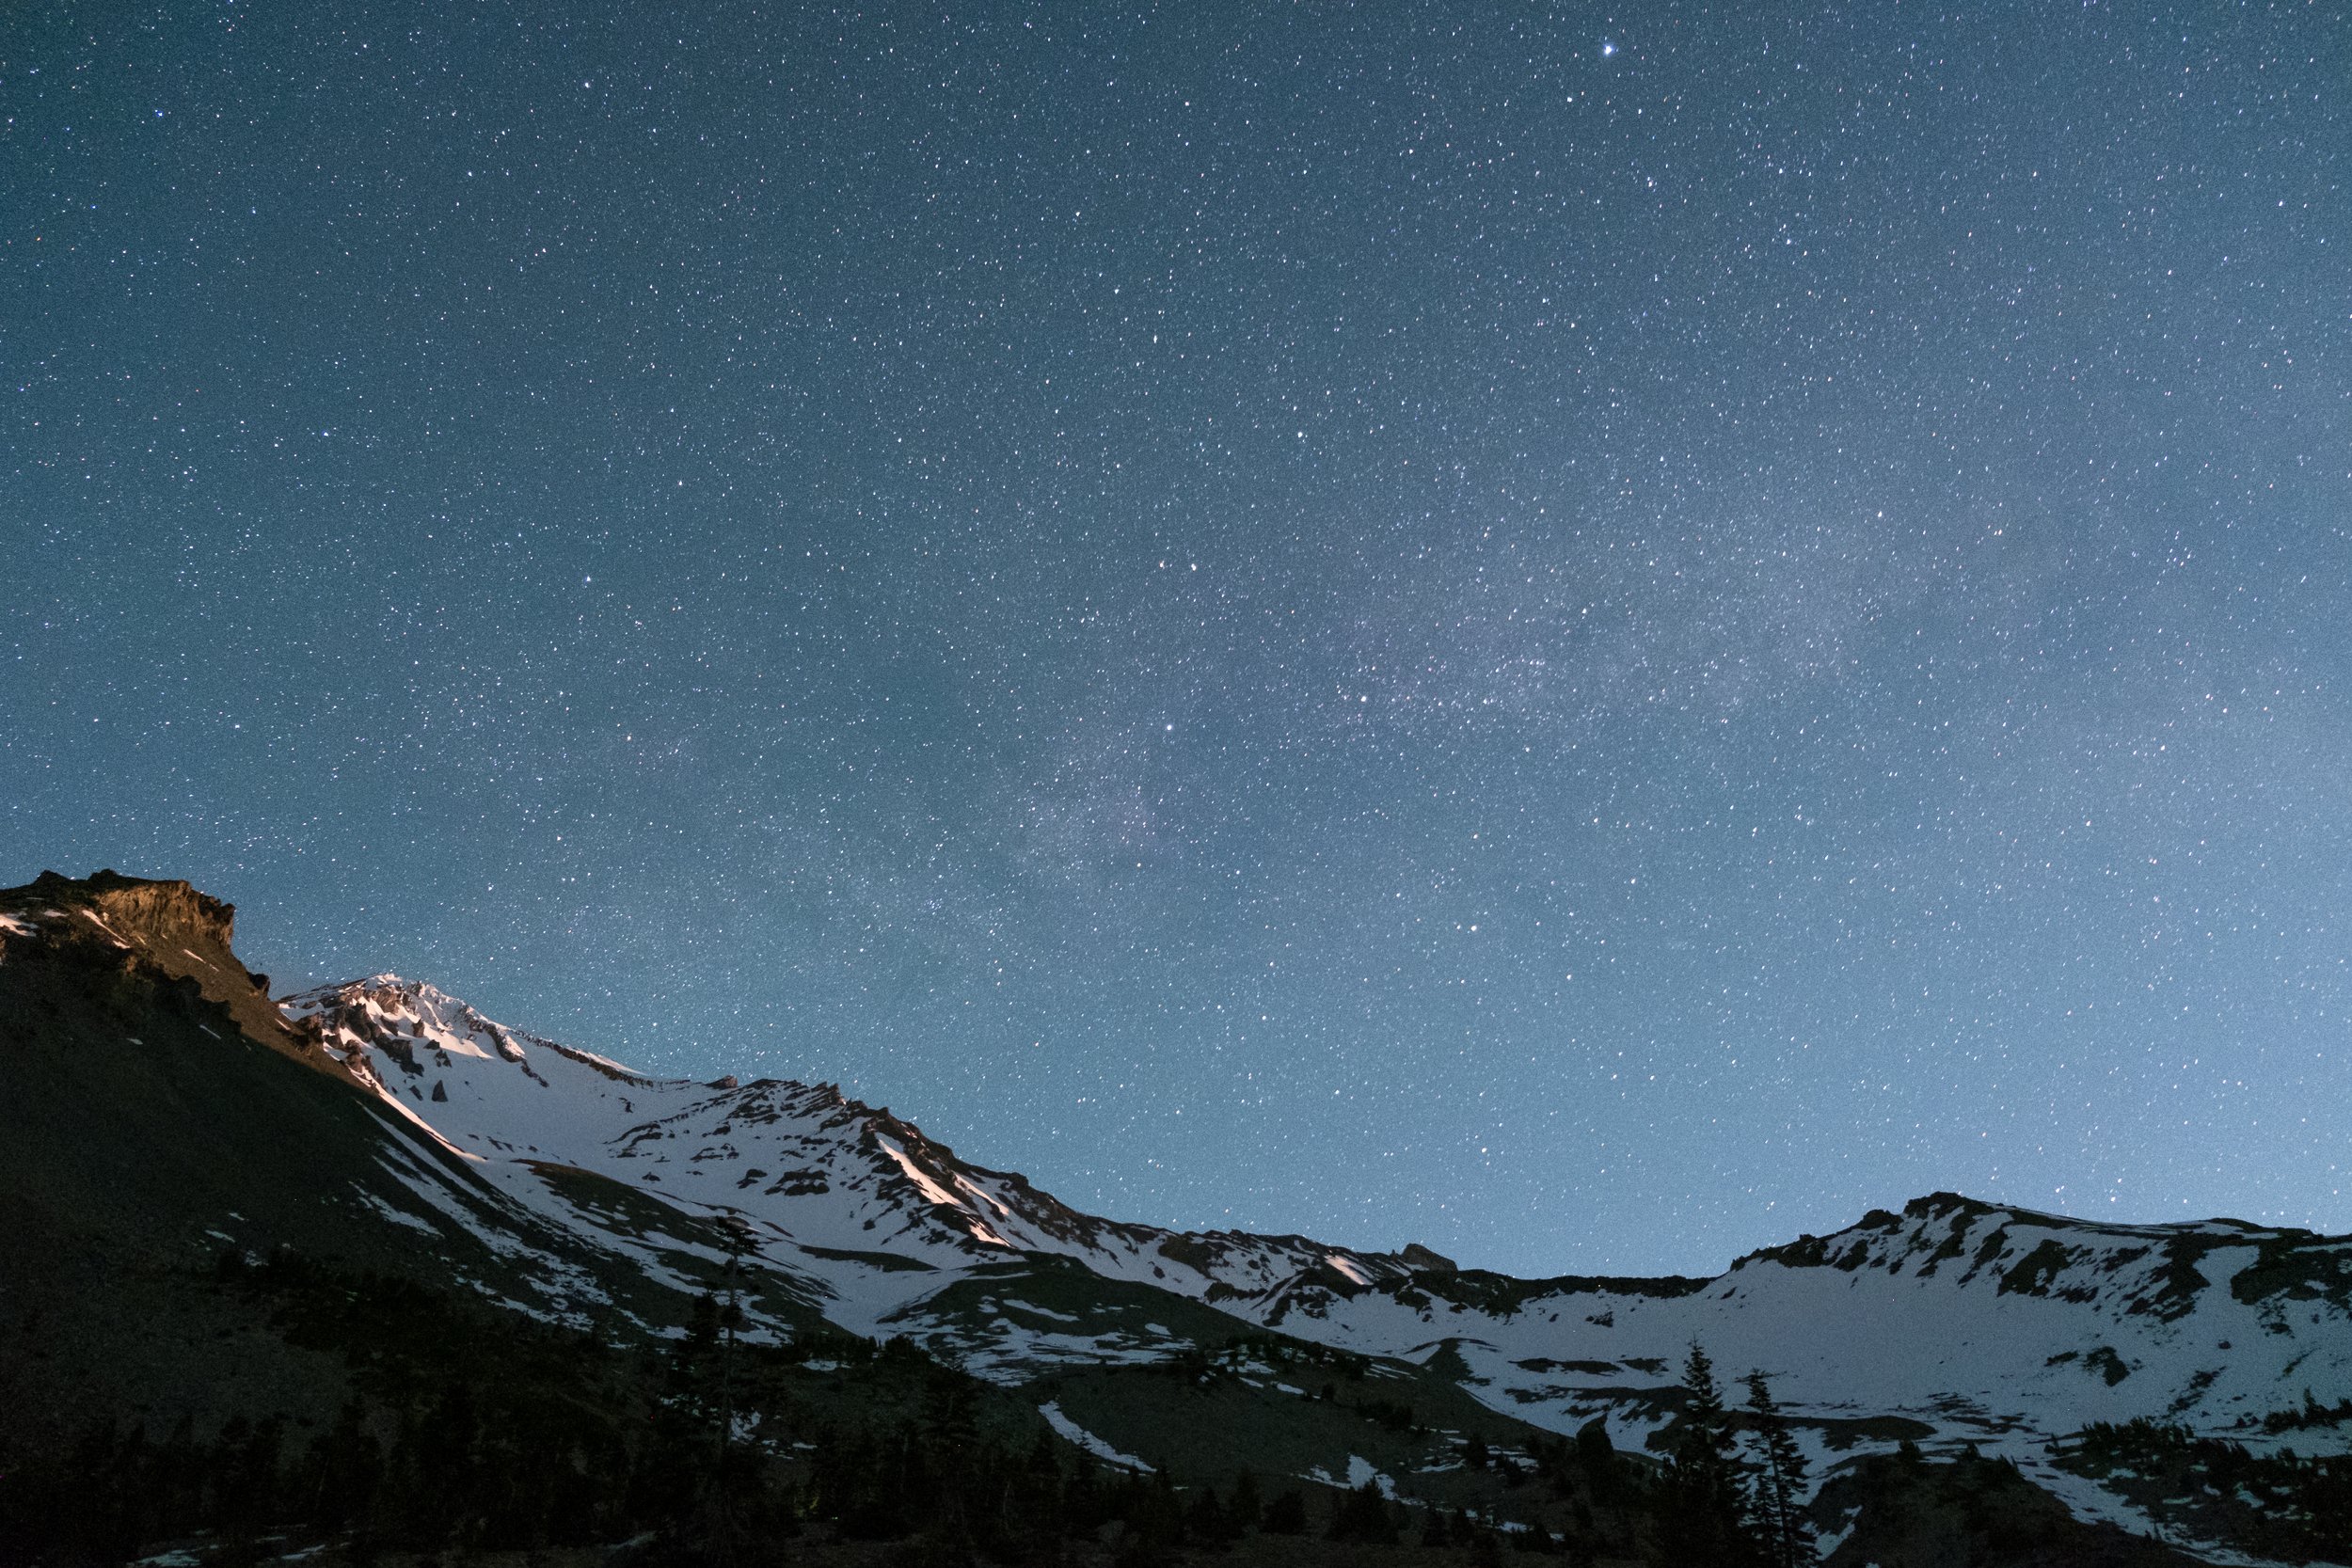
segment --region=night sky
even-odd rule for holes
[[[0,21],[0,882],[53,867],[184,878],[240,905],[240,952],[285,989],[394,969],[516,1024],[671,1072],[825,1078],[1097,1212],[1438,1250],[1514,1272],[1697,1270],[1939,1187],[2085,1216],[2352,1225],[2352,32],[2335,6],[1672,7],[889,6],[856,11],[474,5],[55,4]]]

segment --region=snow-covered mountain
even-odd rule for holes
[[[1728,1368],[1766,1370],[1783,1403],[1800,1418],[1817,1474],[1910,1436],[1931,1451],[1972,1449],[2010,1461],[2081,1513],[2143,1528],[2148,1521],[2052,1460],[2057,1443],[2092,1422],[2165,1421],[2266,1452],[2312,1439],[2309,1431],[2278,1430],[2274,1418],[2312,1401],[2333,1407],[2352,1395],[2352,1241],[2222,1220],[2163,1226],[2102,1225],[1937,1194],[1910,1202],[1901,1213],[1875,1212],[1846,1230],[1743,1257],[1715,1280],[1518,1280],[1486,1275],[1417,1275],[1401,1288],[1299,1290],[1265,1316],[1287,1331],[1370,1354],[1448,1356],[1481,1400],[1561,1432],[1605,1413],[1618,1432],[1655,1435],[1676,1416],[1671,1374],[1694,1340]]]
[[[1564,1433],[1606,1411],[1619,1429],[1645,1434],[1671,1419],[1673,1370],[1694,1338],[1727,1365],[1773,1371],[1785,1403],[1814,1420],[1823,1444],[1915,1434],[1988,1445],[2032,1462],[2047,1439],[2094,1421],[2156,1417],[2260,1442],[2259,1418],[2312,1392],[2324,1404],[2352,1396],[2352,1242],[2221,1220],[2162,1227],[2101,1225],[1939,1195],[1738,1260],[1718,1279],[1520,1279],[1454,1269],[1433,1254],[1371,1254],[1291,1237],[1182,1233],[1081,1214],[1018,1176],[969,1164],[908,1123],[818,1084],[664,1081],[498,1023],[430,987],[381,975],[286,999],[284,1009],[377,1092],[485,1165],[554,1164],[596,1171],[682,1205],[744,1216],[789,1265],[823,1279],[830,1313],[852,1327],[931,1333],[920,1304],[963,1275],[1041,1253],[1071,1259],[1098,1276],[1180,1294],[1252,1323],[1353,1351],[1448,1364],[1487,1403]],[[1014,1376],[1032,1363],[1001,1343],[963,1352]],[[848,1280],[871,1253],[926,1266]]]
[[[739,1268],[754,1336],[787,1341],[822,1325],[920,1342],[934,1354],[1003,1386],[1142,1362],[1226,1357],[1242,1330],[1380,1361],[1396,1376],[1558,1433],[1604,1416],[1621,1446],[1661,1438],[1679,1415],[1678,1364],[1696,1340],[1728,1371],[1767,1370],[1821,1476],[1911,1438],[1931,1454],[1970,1447],[2008,1460],[2082,1513],[2140,1528],[2147,1519],[2051,1459],[2054,1443],[2091,1422],[2153,1418],[2265,1450],[2291,1442],[2340,1451],[2352,1422],[2279,1419],[2308,1408],[2352,1410],[2352,1240],[2217,1220],[2158,1227],[2098,1224],[1938,1195],[1736,1260],[1717,1278],[1518,1278],[1463,1269],[1422,1247],[1375,1254],[1290,1236],[1182,1232],[1080,1213],[1018,1175],[971,1164],[910,1123],[819,1084],[664,1079],[499,1022],[429,986],[383,974],[270,1002],[230,953],[229,910],[176,882],[40,881],[0,899],[0,995],[17,1006],[76,1016],[78,1089],[40,1080],[16,1092],[21,1144],[47,1132],[39,1096],[105,1097],[117,1121],[59,1130],[7,1193],[37,1216],[76,1181],[96,1181],[90,1204],[117,1201],[119,1179],[85,1170],[93,1126],[165,1148],[173,1116],[199,1130],[155,1156],[142,1222],[202,1249],[266,1227],[282,1240],[421,1248],[477,1295],[546,1321],[675,1334],[692,1296]],[[298,1148],[273,1149],[267,1125],[231,1130],[281,1170],[230,1170],[206,1150],[204,1127],[276,1115],[219,1070],[256,1049],[312,1069],[265,1080],[327,1114]],[[133,1012],[106,988],[142,974],[167,976],[187,1016],[172,1037],[216,1041],[228,1056],[155,1055],[105,1022]],[[1250,1386],[1307,1399],[1263,1353],[1234,1364]],[[279,1203],[303,1180],[322,1212]]]
[[[665,1197],[725,1209],[813,1247],[887,1253],[948,1269],[1034,1252],[1073,1258],[1107,1278],[1139,1282],[1201,1300],[1264,1293],[1321,1271],[1358,1285],[1407,1277],[1409,1259],[1321,1246],[1303,1238],[1227,1233],[1188,1234],[1093,1217],[1073,1210],[1018,1175],[972,1165],[891,1113],[847,1099],[834,1086],[770,1079],[704,1083],[651,1077],[597,1055],[500,1024],[432,987],[383,974],[284,999],[282,1008],[354,1074],[464,1154],[485,1161],[557,1161],[634,1183]]]

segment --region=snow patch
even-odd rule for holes
[[[354,1182],[355,1193],[360,1202],[377,1215],[392,1223],[422,1232],[429,1236],[437,1236],[437,1231],[430,1223],[394,1205]],[[220,1235],[219,1231],[207,1234]]]
[[[877,1133],[874,1138],[879,1147],[893,1159],[929,1201],[935,1205],[961,1209],[961,1201],[918,1166],[900,1146],[891,1139]]]
[[[123,939],[96,911],[83,907],[76,911],[98,927],[119,948],[130,951],[132,944]]]
[[[1040,1413],[1057,1434],[1089,1453],[1108,1463],[1141,1473],[1152,1473],[1154,1467],[1137,1458],[1124,1454],[1076,1423],[1061,1411],[1056,1401],[1039,1406]]]
[[[1380,1471],[1362,1456],[1350,1454],[1348,1464],[1347,1485],[1351,1488],[1359,1488],[1369,1481],[1376,1483],[1379,1494],[1386,1499],[1392,1502],[1398,1499],[1392,1479]]]
[[[876,1144],[897,1163],[899,1167],[929,1201],[935,1206],[950,1208],[969,1215],[969,1211],[961,1201],[921,1168],[900,1146],[890,1138],[877,1132],[874,1136]],[[976,1217],[972,1217],[973,1233],[980,1240],[1009,1250],[1011,1244]]]
[[[1017,1310],[1063,1323],[1076,1323],[1081,1321],[1077,1316],[1060,1312],[1018,1300],[1007,1299],[1000,1304],[1007,1308]]]
[[[987,1204],[1002,1218],[1011,1218],[1014,1212],[1008,1204],[994,1194],[967,1176],[959,1175],[956,1179],[958,1187]]]

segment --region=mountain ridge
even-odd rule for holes
[[[230,952],[234,910],[181,883],[49,877],[0,894],[0,1032],[9,1039],[0,1100],[27,1147],[8,1187],[62,1260],[84,1214],[108,1214],[110,1180],[88,1169],[88,1142],[40,1128],[39,1107],[80,1096],[169,1156],[107,1233],[185,1260],[219,1246],[357,1247],[371,1266],[405,1267],[553,1326],[661,1338],[681,1332],[695,1296],[739,1278],[748,1339],[785,1347],[824,1332],[903,1339],[997,1387],[1043,1389],[1135,1368],[1210,1366],[1252,1333],[1309,1345],[1565,1438],[1598,1421],[1640,1450],[1670,1448],[1682,1410],[1670,1370],[1692,1342],[1771,1373],[1819,1475],[1915,1440],[1934,1454],[1992,1453],[2084,1515],[2138,1528],[2149,1517],[2059,1464],[2061,1438],[2098,1424],[2158,1421],[2267,1452],[2352,1398],[2352,1239],[2228,1219],[2117,1226],[1934,1192],[1842,1228],[1744,1253],[1715,1276],[1523,1278],[1455,1265],[1422,1246],[1384,1253],[1236,1231],[1185,1232],[1082,1213],[1019,1175],[969,1163],[908,1121],[820,1083],[663,1078],[498,1022],[432,986],[384,973],[273,1001]],[[1087,1414],[1094,1440],[1131,1455],[1160,1442],[1118,1401]],[[230,1143],[257,1136],[258,1196],[233,1204],[237,1173],[203,1153],[209,1126]],[[270,1128],[230,1124],[241,1097],[279,1108],[301,1158],[269,1150]],[[195,1143],[167,1148],[173,1106],[202,1104]],[[1312,1396],[1267,1370],[1244,1376],[1260,1398]],[[64,1015],[77,1057],[36,1049]],[[70,1189],[83,1207],[41,1221]]]

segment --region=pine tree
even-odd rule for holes
[[[1260,1487],[1254,1473],[1244,1470],[1236,1480],[1228,1512],[1233,1528],[1237,1531],[1258,1528],[1263,1511]]]
[[[1741,1461],[1709,1356],[1694,1339],[1683,1369],[1681,1423],[1665,1485],[1659,1493],[1659,1544],[1667,1562],[1730,1565],[1755,1561],[1758,1554],[1747,1519]]]
[[[1074,1536],[1091,1533],[1109,1517],[1096,1465],[1091,1456],[1082,1449],[1077,1452],[1073,1468],[1064,1486],[1062,1510],[1067,1528]]]
[[[1238,1533],[1214,1485],[1203,1483],[1184,1512],[1184,1528],[1186,1538],[1195,1544],[1215,1546],[1230,1543]]]
[[[1620,1489],[1620,1466],[1617,1454],[1607,1429],[1606,1414],[1596,1417],[1576,1433],[1574,1451],[1579,1465],[1597,1497],[1605,1502],[1614,1502]]]
[[[1308,1522],[1304,1496],[1295,1488],[1279,1495],[1265,1509],[1261,1528],[1267,1534],[1297,1535],[1305,1532]]]
[[[1368,1480],[1359,1486],[1343,1495],[1335,1506],[1333,1519],[1327,1533],[1331,1541],[1392,1544],[1398,1540],[1395,1523],[1375,1480]]]
[[[1768,1561],[1775,1568],[1790,1568],[1817,1560],[1811,1525],[1804,1512],[1807,1476],[1804,1459],[1770,1392],[1767,1377],[1761,1370],[1751,1370],[1744,1380],[1752,1426],[1761,1451],[1755,1480],[1755,1514]]]
[[[309,1517],[314,1528],[334,1531],[365,1518],[381,1478],[380,1449],[367,1423],[364,1408],[357,1398],[345,1401],[334,1425],[313,1440],[306,1468]]]

